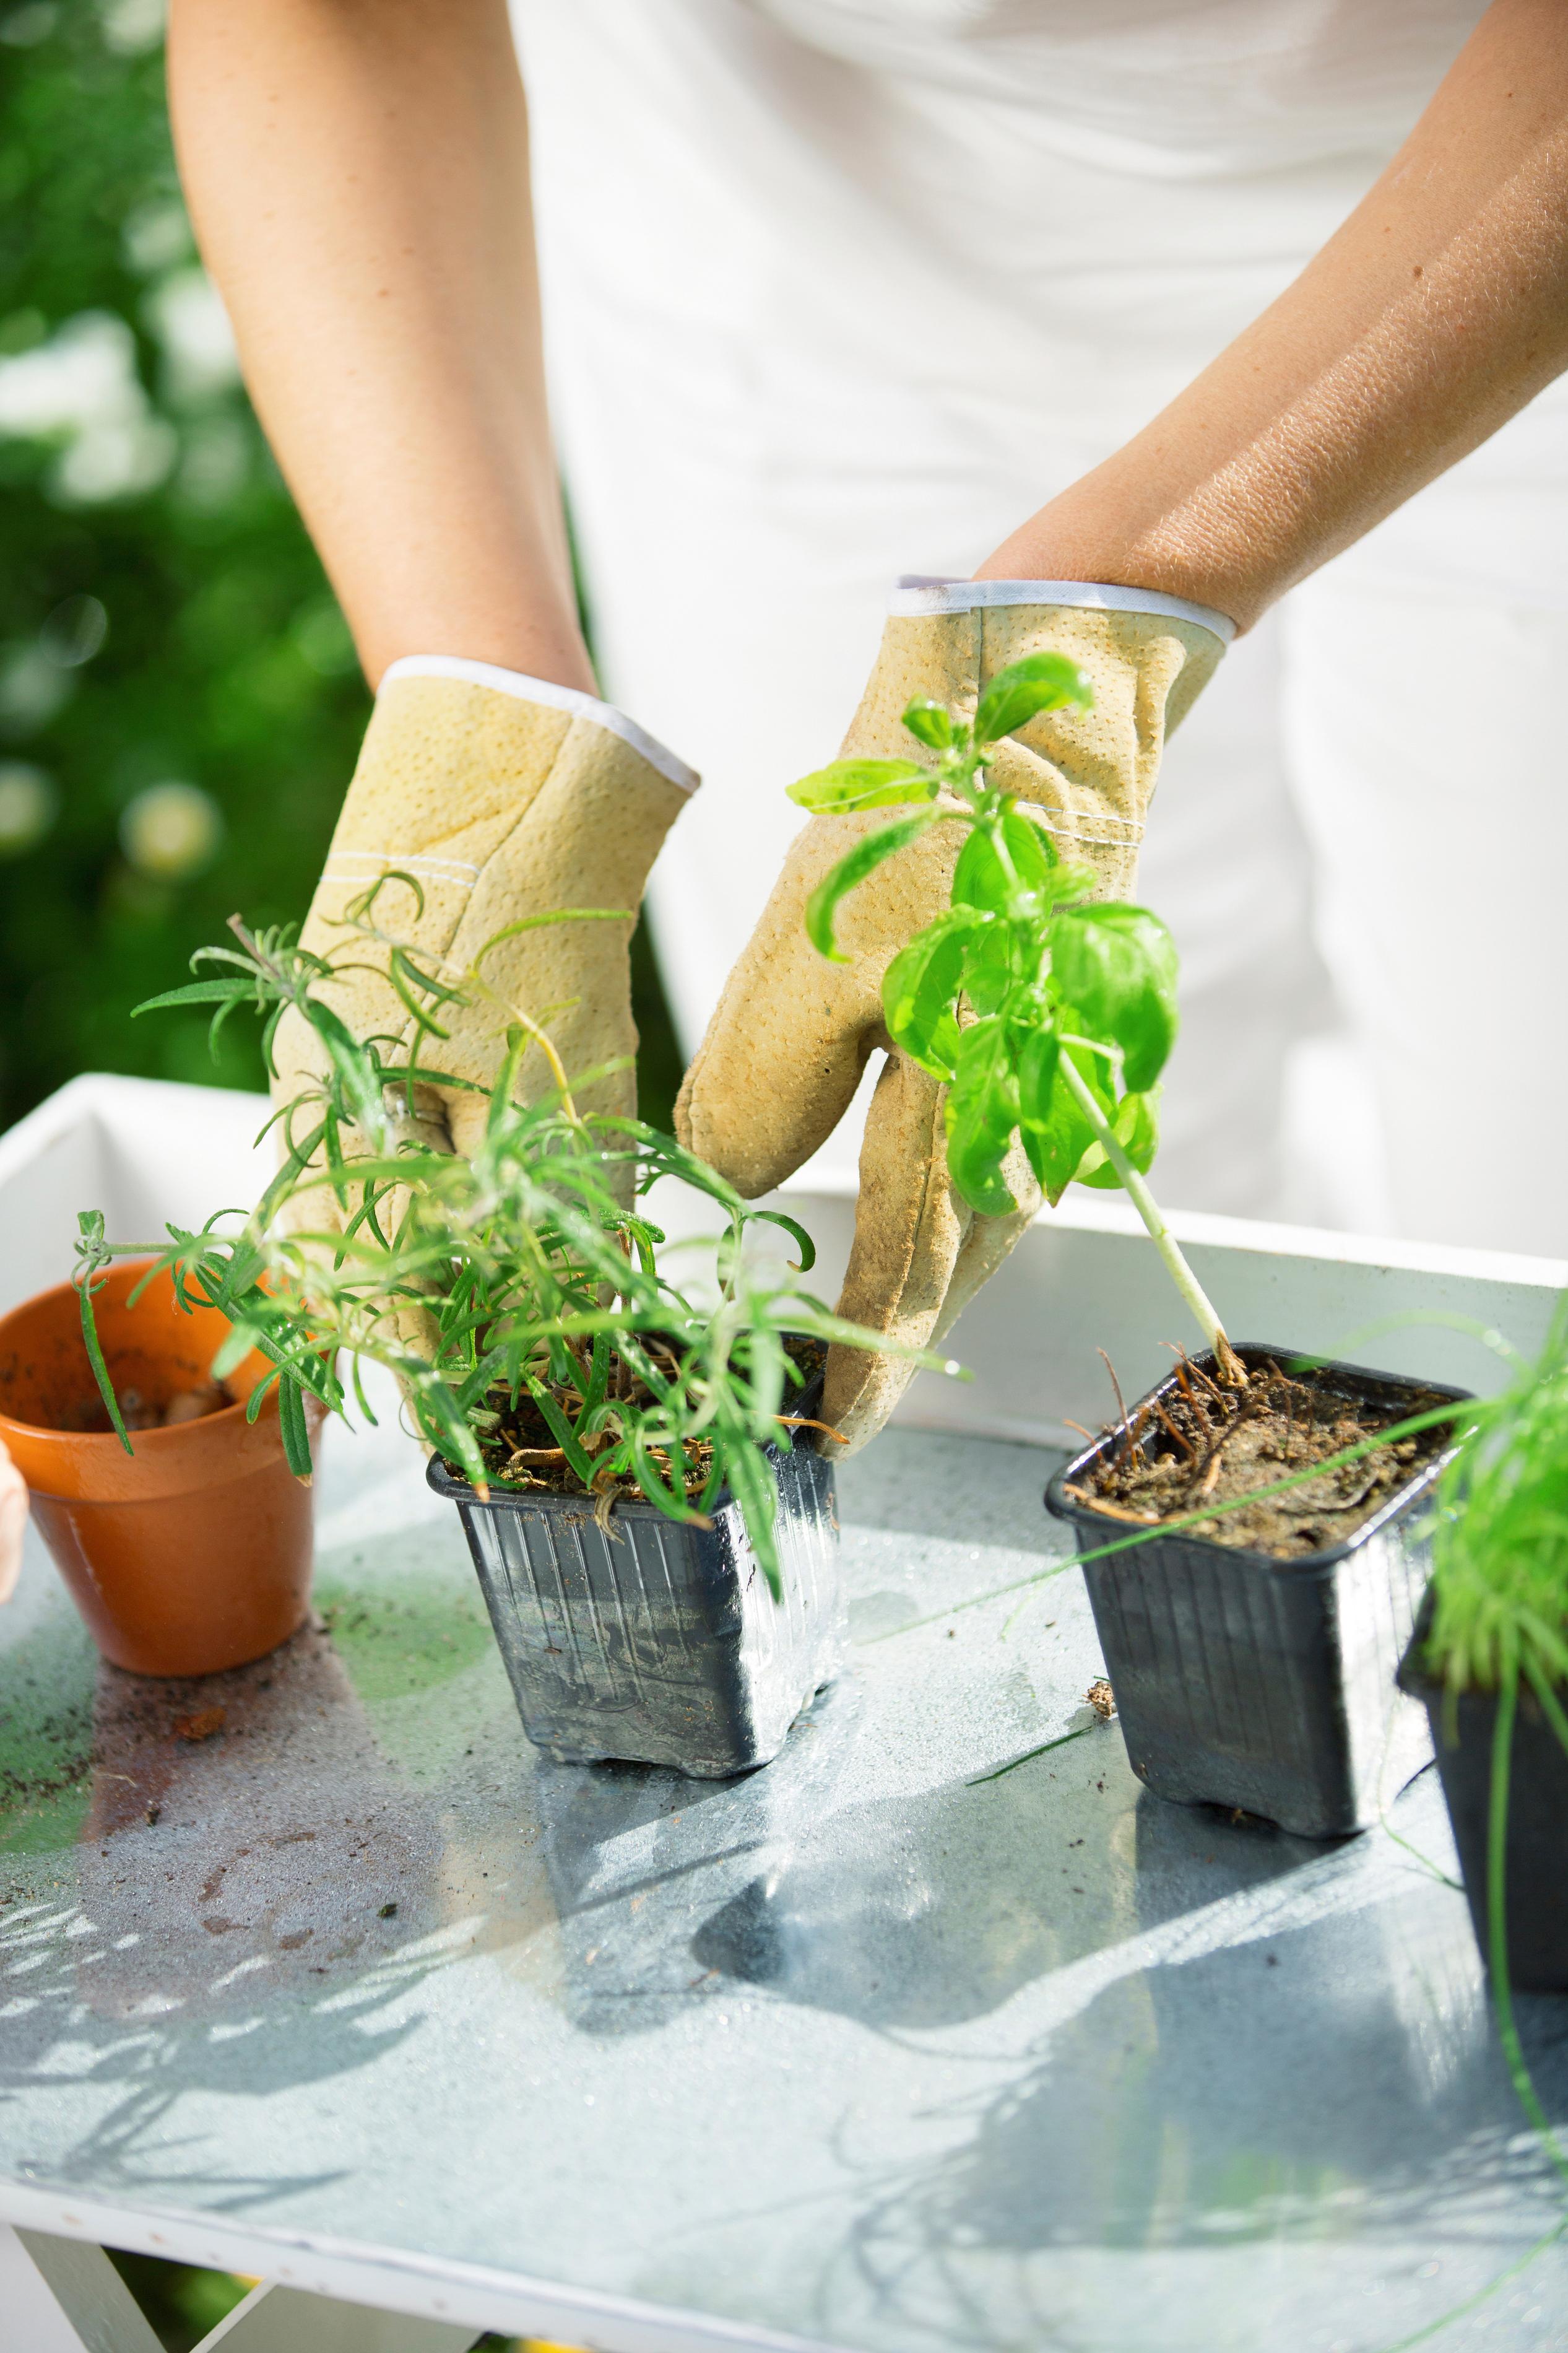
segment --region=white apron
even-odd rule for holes
[[[662,968],[684,1045],[694,1046],[800,820],[783,786],[836,750],[876,651],[887,589],[900,571],[966,575],[1029,512],[1132,434],[1281,290],[1351,209],[1406,132],[1482,11],[1479,0],[513,0],[531,108],[552,399],[607,694],[705,774],[657,868],[650,902]],[[1568,674],[1568,398],[1560,385],[1240,641],[1170,750],[1147,837],[1139,892],[1171,922],[1184,957],[1184,1033],[1169,1074],[1159,1186],[1171,1205],[1367,1224],[1441,1240],[1568,1252],[1560,1168],[1568,1143],[1555,924],[1568,860],[1568,802],[1554,682]],[[1354,1105],[1320,1087],[1286,1166],[1287,1078],[1299,1040],[1336,1027],[1353,1040],[1368,1087]],[[1464,849],[1477,793],[1488,797],[1488,839],[1531,838],[1493,906]],[[1526,1119],[1533,1154],[1480,1145]],[[849,1121],[828,1155],[853,1155]]]

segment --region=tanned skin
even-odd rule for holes
[[[179,159],[204,253],[236,322],[247,384],[344,607],[372,684],[400,653],[452,650],[591,691],[593,675],[577,627],[545,400],[529,194],[526,108],[502,0],[174,0],[168,48]],[[1492,433],[1568,364],[1568,12],[1560,0],[1495,0],[1396,160],[1292,287],[1117,455],[1037,511],[980,568],[980,577],[1080,578],[1163,589],[1214,606],[1247,628],[1278,597]]]

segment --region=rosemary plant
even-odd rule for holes
[[[212,1006],[215,1029],[244,1005],[264,1017],[268,1063],[279,1018],[293,1007],[321,1039],[325,1078],[282,1113],[280,1168],[253,1212],[220,1211],[195,1232],[170,1226],[164,1244],[110,1243],[100,1212],[81,1216],[78,1257],[84,1333],[104,1403],[128,1451],[132,1447],[95,1332],[91,1296],[115,1257],[151,1254],[186,1303],[216,1306],[235,1327],[212,1369],[220,1379],[255,1348],[272,1366],[248,1398],[253,1419],[275,1387],[289,1464],[301,1479],[311,1472],[305,1397],[342,1413],[352,1391],[373,1420],[359,1369],[369,1359],[396,1374],[419,1435],[479,1491],[521,1485],[568,1484],[595,1495],[606,1523],[617,1497],[642,1497],[675,1520],[701,1521],[726,1488],[734,1496],[773,1591],[779,1594],[775,1473],[764,1448],[791,1445],[790,1395],[805,1378],[790,1340],[880,1345],[795,1284],[815,1257],[809,1236],[787,1215],[749,1208],[720,1176],[671,1138],[632,1118],[582,1114],[546,1033],[531,1018],[497,1015],[506,1043],[479,1144],[467,1161],[438,1146],[417,1114],[423,1086],[463,1083],[418,1065],[419,1047],[454,1002],[485,989],[478,965],[454,986],[399,950],[395,986],[416,1017],[413,1056],[389,1061],[384,1040],[354,1039],[329,1002],[334,963],[300,947],[289,928],[254,934],[234,917],[234,945],[205,948],[193,962],[208,974],[140,1008]],[[636,1205],[666,1175],[704,1193],[721,1214],[714,1295],[696,1300],[659,1269],[663,1234]],[[748,1229],[763,1221],[785,1229],[799,1260],[782,1271],[745,1246]],[[517,1100],[521,1065],[534,1048],[543,1050],[554,1084],[540,1101]],[[355,906],[340,963],[379,940],[372,892]],[[520,1411],[544,1435],[542,1447],[514,1442]]]
[[[811,812],[840,814],[921,802],[929,805],[863,836],[807,903],[807,933],[825,957],[841,962],[833,930],[837,905],[879,865],[941,824],[968,830],[953,871],[949,905],[890,961],[881,989],[889,1033],[901,1051],[945,1085],[949,1174],[961,1195],[981,1215],[1005,1214],[1016,1208],[1003,1166],[1017,1138],[1046,1197],[1054,1206],[1070,1183],[1125,1188],[1228,1381],[1245,1387],[1247,1375],[1143,1177],[1157,1150],[1159,1078],[1177,1033],[1175,952],[1165,926],[1150,911],[1124,902],[1087,902],[1095,870],[1062,858],[1048,829],[985,776],[996,744],[1040,712],[1092,702],[1090,683],[1066,656],[1042,651],[1002,670],[982,694],[972,723],[931,699],[916,699],[903,713],[903,726],[937,759],[847,759],[791,786],[790,797]]]

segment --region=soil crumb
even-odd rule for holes
[[[1329,1371],[1288,1377],[1273,1358],[1247,1358],[1251,1378],[1246,1390],[1223,1388],[1192,1359],[1182,1358],[1173,1380],[1139,1409],[1124,1434],[1067,1492],[1111,1517],[1146,1525],[1189,1516],[1209,1504],[1234,1503],[1447,1400],[1435,1392],[1406,1393],[1386,1407]],[[1345,1540],[1451,1439],[1448,1425],[1436,1425],[1295,1486],[1198,1523],[1187,1531],[1229,1546],[1286,1558],[1314,1554]]]
[[[219,1704],[177,1719],[173,1727],[172,1736],[191,1744],[200,1743],[211,1738],[224,1728],[226,1719],[226,1708]]]
[[[480,1452],[493,1479],[507,1489],[579,1494],[593,1491],[605,1505],[618,1497],[640,1498],[641,1491],[633,1479],[595,1478],[592,1491],[584,1490],[534,1398],[525,1390],[514,1400],[504,1387],[492,1389],[488,1402],[494,1418],[489,1429],[479,1432]],[[650,1403],[653,1393],[634,1368],[612,1355],[605,1395],[612,1411],[604,1427],[584,1441],[589,1456],[608,1452],[622,1435],[616,1406]],[[705,1440],[688,1446],[682,1471],[685,1493],[693,1502],[702,1494],[711,1472],[712,1448]],[[784,1347],[808,1385],[826,1363],[826,1348],[816,1340],[790,1335]],[[550,1383],[551,1397],[570,1423],[581,1414],[590,1372],[584,1349],[581,1385]],[[679,1361],[671,1345],[656,1335],[644,1335],[642,1343],[658,1371],[673,1378]],[[677,1476],[665,1449],[648,1449],[659,1472],[674,1485]],[[789,1417],[800,1389],[787,1392],[783,1412]],[[803,1428],[797,1437],[809,1440],[812,1432]]]

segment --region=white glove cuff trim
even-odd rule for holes
[[[1070,581],[1006,580],[965,581],[947,576],[905,575],[889,596],[888,611],[901,616],[950,613],[988,607],[1035,605],[1150,613],[1184,620],[1204,628],[1227,646],[1236,634],[1236,624],[1215,610],[1160,592],[1100,584]]]
[[[456,679],[582,718],[617,736],[665,778],[686,794],[696,792],[701,777],[619,710],[586,693],[478,660],[447,655],[425,654],[403,657],[390,664],[382,678],[381,687],[405,677],[437,677]]]

